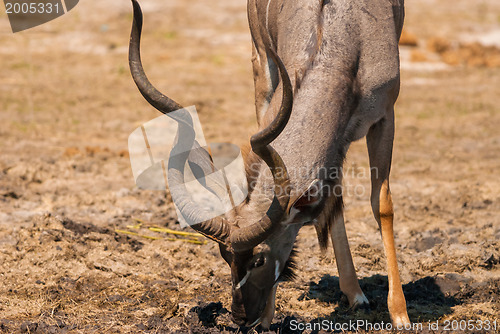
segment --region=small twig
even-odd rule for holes
[[[141,234],[134,232],[123,230],[115,229],[115,232],[118,233],[130,235],[132,235],[145,238],[147,239],[156,240],[162,239],[164,238],[151,236]]]
[[[167,228],[153,227],[149,227],[148,229],[155,232],[160,232],[177,235],[184,236],[199,238],[197,237],[202,237],[204,236],[198,233],[186,232],[174,230]]]
[[[156,232],[161,232],[184,236],[188,237],[188,239],[180,238],[171,238],[151,236],[130,231],[125,230],[115,229],[116,234],[117,233],[136,236],[152,240],[159,240],[176,241],[180,241],[200,245],[206,244],[208,241],[201,239],[197,239],[203,235],[198,235],[197,233],[183,232],[172,230],[160,228],[151,227],[147,229]]]

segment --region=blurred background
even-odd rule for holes
[[[139,94],[129,73],[127,57],[132,11],[130,1],[83,1],[61,18],[13,35],[3,6],[0,15],[0,331],[27,331],[126,332],[184,330],[206,332],[235,329],[229,318],[230,274],[213,243],[198,245],[147,229],[154,227],[179,229],[169,196],[163,192],[145,191],[135,188],[127,150],[127,138],[134,129],[159,115]],[[406,21],[401,43],[402,88],[396,108],[396,133],[391,181],[396,216],[395,227],[400,265],[410,318],[414,322],[475,319],[492,321],[499,315],[500,207],[500,107],[500,3],[496,0],[406,0]],[[185,106],[196,105],[207,141],[245,144],[256,129],[251,60],[251,44],[244,0],[222,1],[143,0],[144,24],[141,55],[149,78],[159,89]],[[387,289],[385,259],[377,227],[370,210],[368,164],[364,139],[351,146],[346,163],[346,187],[359,190],[345,198],[347,231],[361,284],[373,304],[371,313],[349,311],[338,289],[338,275],[331,251],[321,256],[312,228],[305,227],[299,237],[299,256],[297,281],[284,284],[278,293],[276,322],[272,330],[284,329],[291,316],[303,321],[324,317],[341,321],[361,318],[389,321],[385,300]]]

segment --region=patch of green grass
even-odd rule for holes
[[[163,34],[163,38],[167,39],[168,40],[173,40],[177,38],[178,36],[178,32],[176,31],[168,31],[164,33]]]
[[[456,115],[465,116],[469,115],[473,113],[482,112],[494,113],[495,108],[492,104],[481,101],[471,101],[466,100],[462,101],[446,101],[446,109],[452,113]]]
[[[417,113],[416,117],[421,120],[424,119],[430,119],[433,115],[434,114],[430,111],[423,111],[418,113]]]
[[[119,75],[123,75],[128,73],[128,69],[124,66],[122,65],[118,67],[118,73]]]
[[[224,65],[225,61],[224,56],[220,55],[212,55],[210,59],[213,64],[220,66]]]
[[[16,121],[12,121],[11,124],[12,128],[21,132],[26,133],[32,128],[32,124],[28,123],[20,122]]]
[[[23,61],[22,62],[18,62],[11,65],[10,68],[15,70],[26,69],[30,69],[32,66],[33,65],[27,62]]]

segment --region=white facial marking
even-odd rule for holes
[[[275,266],[275,281],[277,281],[280,275],[280,262],[277,260],[276,259]]]
[[[301,211],[296,208],[292,207],[290,210],[288,217],[282,224],[283,225],[291,224],[295,218],[295,216]]]
[[[260,318],[258,318],[258,319],[253,322],[253,323],[248,326],[248,327],[252,327],[256,325],[260,322]]]
[[[247,271],[246,275],[243,278],[236,286],[236,287],[234,288],[239,289],[245,284],[249,277],[250,273],[250,271]]]
[[[266,9],[266,29],[268,33],[269,31],[269,12],[271,1],[272,0],[268,0],[267,6]]]
[[[266,100],[265,100],[262,107],[261,108],[259,112],[259,119],[262,119],[265,115],[269,107],[269,102]],[[267,68],[266,69],[266,73],[268,74],[269,72]],[[269,77],[269,81],[267,82],[271,82]],[[270,85],[271,87],[271,84]]]

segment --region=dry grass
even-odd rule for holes
[[[116,234],[114,229],[126,229],[135,216],[158,225],[178,228],[171,203],[166,193],[139,190],[134,186],[127,150],[127,137],[137,126],[159,115],[139,95],[128,72],[126,51],[131,20],[129,2],[122,2],[110,10],[108,2],[84,2],[65,16],[35,30],[19,34],[0,34],[0,121],[0,151],[0,332],[132,333],[236,331],[226,310],[230,308],[230,273],[213,243],[199,246],[176,241],[150,240]],[[500,144],[498,103],[500,68],[495,63],[498,50],[461,41],[461,34],[487,30],[500,3],[496,1],[407,1],[407,29],[420,38],[412,49],[414,61],[437,62],[448,53],[457,66],[440,71],[403,68],[401,95],[396,108],[396,134],[391,184],[396,214],[396,243],[412,321],[454,319],[494,319],[500,312],[498,300],[500,189],[498,174]],[[183,104],[196,104],[208,141],[242,144],[256,128],[253,101],[250,39],[246,22],[245,1],[181,2],[148,1],[145,12],[143,60],[153,83]],[[389,320],[385,300],[387,286],[384,260],[382,244],[369,205],[369,178],[346,178],[346,183],[363,186],[367,191],[363,196],[345,196],[347,229],[355,262],[363,286],[374,305],[371,313],[349,311],[339,292],[337,274],[331,252],[321,257],[312,228],[304,228],[299,237],[299,278],[279,288],[274,332],[291,318],[310,320],[323,316],[341,321],[363,318]],[[367,156],[364,142],[353,143],[345,165],[367,167]],[[425,42],[436,36],[445,36],[433,42],[429,51]],[[0,28],[7,28],[5,20],[0,20]]]

